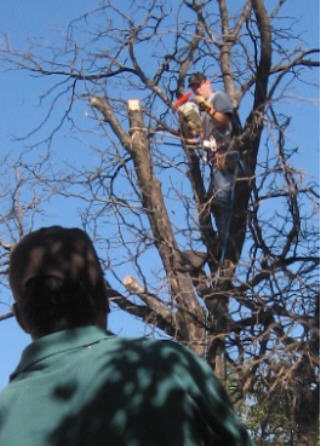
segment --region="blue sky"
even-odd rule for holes
[[[8,35],[18,48],[24,47],[27,40],[34,37],[40,37],[45,40],[49,38],[53,29],[59,29],[63,32],[70,20],[96,5],[96,1],[70,0],[41,1],[37,0],[2,0],[0,7],[0,31]],[[37,118],[40,111],[37,97],[33,89],[34,82],[29,79],[21,73],[0,72],[1,85],[0,98],[0,149],[2,154],[10,150],[12,157],[19,153],[19,142],[12,140],[12,135],[22,135],[28,132],[37,122]],[[307,87],[302,91],[297,92],[301,97],[301,101],[295,101],[296,91],[288,91],[287,106],[293,108],[295,118],[290,137],[293,143],[299,146],[303,143],[304,147],[310,147],[310,151],[301,152],[296,156],[299,167],[315,177],[319,176],[319,153],[317,149],[319,142],[318,126],[319,120],[319,95],[315,97],[314,90],[310,92]],[[29,341],[29,337],[23,333],[17,325],[13,318],[0,322],[0,352],[1,356],[0,381],[0,389],[6,384],[9,375],[16,365],[22,349]],[[290,10],[287,6],[287,14],[298,18],[297,30],[305,31],[304,38],[310,47],[318,47],[319,23],[319,11],[318,0],[309,0],[305,2],[298,0],[290,0]],[[133,323],[128,330],[128,321],[116,319],[117,333],[134,334],[136,327]],[[65,208],[63,217],[65,225],[74,225],[73,209]],[[59,145],[67,150],[73,150],[74,145],[68,140],[68,135],[61,135]],[[61,222],[61,216],[52,209],[50,224]],[[1,296],[1,301],[5,300],[9,302],[10,298]],[[320,79],[316,69],[314,77]]]

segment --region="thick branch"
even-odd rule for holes
[[[123,283],[130,293],[138,295],[144,302],[154,313],[159,315],[165,320],[170,321],[172,318],[172,312],[168,310],[163,303],[158,297],[153,294],[148,292],[133,276],[128,275],[123,279]]]

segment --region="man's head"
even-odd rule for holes
[[[210,82],[203,73],[199,72],[196,72],[190,75],[188,84],[190,88],[191,88],[195,95],[203,97],[206,100],[210,97],[213,91]]]
[[[84,325],[105,325],[105,321],[107,309],[107,291],[101,266],[91,240],[85,232],[75,228],[69,229],[58,226],[54,226],[40,229],[27,235],[20,241],[11,254],[9,272],[9,280],[15,301],[14,309],[18,320],[24,329],[29,332],[35,338],[63,329]]]

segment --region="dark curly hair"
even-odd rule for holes
[[[25,292],[23,300],[21,300],[20,305],[24,320],[28,327],[32,327],[34,331],[39,336],[43,336],[61,330],[74,327],[95,324],[101,312],[105,312],[108,308],[104,290],[92,290],[83,281],[74,281],[70,279],[63,279],[52,276],[38,276],[30,279],[25,285]]]

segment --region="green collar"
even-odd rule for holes
[[[83,347],[96,343],[107,337],[107,336],[111,334],[98,327],[93,325],[64,330],[59,331],[49,335],[41,337],[27,346],[23,352],[19,363],[16,369],[10,376],[10,381],[14,380],[17,376],[17,375],[26,370],[36,363],[46,358],[71,349]]]

